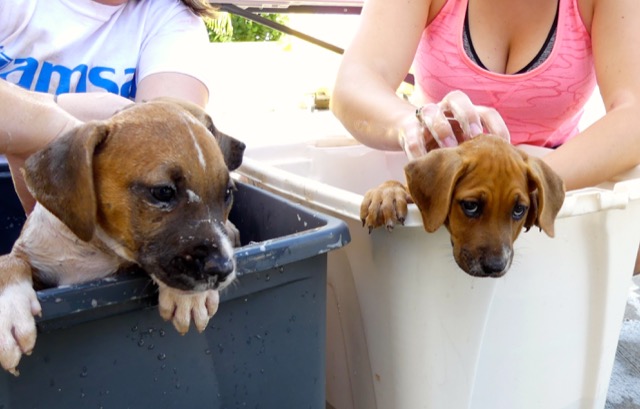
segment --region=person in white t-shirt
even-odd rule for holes
[[[186,99],[204,107],[208,101],[207,73],[212,69],[208,59],[209,41],[206,29],[201,17],[215,12],[205,0],[12,0],[0,2],[0,82],[12,83],[32,92],[26,94],[14,87],[4,87],[0,90],[21,99],[27,107],[23,119],[31,110],[38,112],[49,103],[55,103],[74,118],[60,117],[68,122],[107,118],[126,105],[163,96],[171,96]],[[2,139],[8,132],[0,132],[0,154],[6,154],[13,173],[16,177],[15,187],[27,211],[33,206],[33,200],[26,190],[17,170],[29,154],[49,141],[57,132],[53,131],[29,137],[28,150],[20,149],[13,133],[13,151],[6,151],[7,142]],[[0,121],[4,127],[11,128],[10,123],[17,120],[10,109],[0,111]],[[56,112],[47,105],[48,113]],[[34,117],[35,122],[45,118]]]

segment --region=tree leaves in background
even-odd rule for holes
[[[227,42],[232,41],[233,35],[233,27],[231,18],[229,14],[220,12],[213,18],[203,17],[209,36],[210,42]]]
[[[214,19],[210,19],[206,18],[205,21],[211,42],[250,41],[277,41],[283,34],[283,33],[247,19],[243,17],[228,13],[218,13],[218,17]],[[261,13],[260,16],[284,25],[287,21],[287,16],[282,14],[272,13]]]

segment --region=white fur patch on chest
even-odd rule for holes
[[[124,260],[113,253],[107,253],[93,244],[80,240],[58,219],[38,203],[27,221],[20,237],[16,243],[28,258],[30,265],[39,271],[39,276],[46,282],[53,282],[59,285],[65,285],[84,282],[105,277],[115,272]]]

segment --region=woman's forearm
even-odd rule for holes
[[[52,95],[28,91],[3,80],[0,80],[0,115],[2,119],[2,126],[0,126],[0,153],[25,158],[45,145],[56,136],[80,123],[77,119],[56,105]]]
[[[107,119],[120,110],[129,105],[134,104],[131,100],[112,93],[104,92],[95,92],[91,93],[70,93],[58,95],[57,102],[60,107],[81,121],[98,120],[102,120]]]
[[[415,115],[415,106],[397,96],[394,90],[386,89],[389,87],[375,79],[365,80],[361,77],[368,74],[343,73],[336,82],[332,95],[332,111],[350,133],[362,143],[373,148],[384,150],[402,150],[401,136],[409,132],[421,132],[420,124]]]
[[[136,97],[136,102],[142,102],[163,96],[170,96],[187,100],[204,107],[208,99],[208,91],[205,85],[198,80],[185,74],[173,73],[157,73],[146,77],[139,82]],[[128,99],[112,93],[103,93],[93,92],[91,93],[71,93],[58,95],[57,101],[60,106],[75,117],[82,121],[107,119],[122,109],[134,103]]]
[[[564,179],[567,190],[582,188],[596,185],[605,181],[638,165],[640,154],[640,131],[635,124],[640,113],[640,104],[630,104],[612,110],[580,134],[557,149],[546,155],[543,159]]]

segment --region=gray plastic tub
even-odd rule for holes
[[[202,335],[193,330],[183,337],[160,318],[156,307],[157,289],[144,274],[134,274],[63,288],[53,288],[38,292],[44,315],[38,321],[39,335],[33,355],[21,359],[19,378],[0,372],[0,408],[324,408],[325,404],[325,323],[327,252],[345,245],[350,241],[349,230],[343,222],[300,206],[256,188],[240,184],[231,218],[240,231],[244,245],[236,250],[238,269],[238,282],[222,293],[220,308]],[[0,245],[6,252],[14,238],[21,219],[20,206],[15,206],[10,180],[0,166],[1,214]]]

